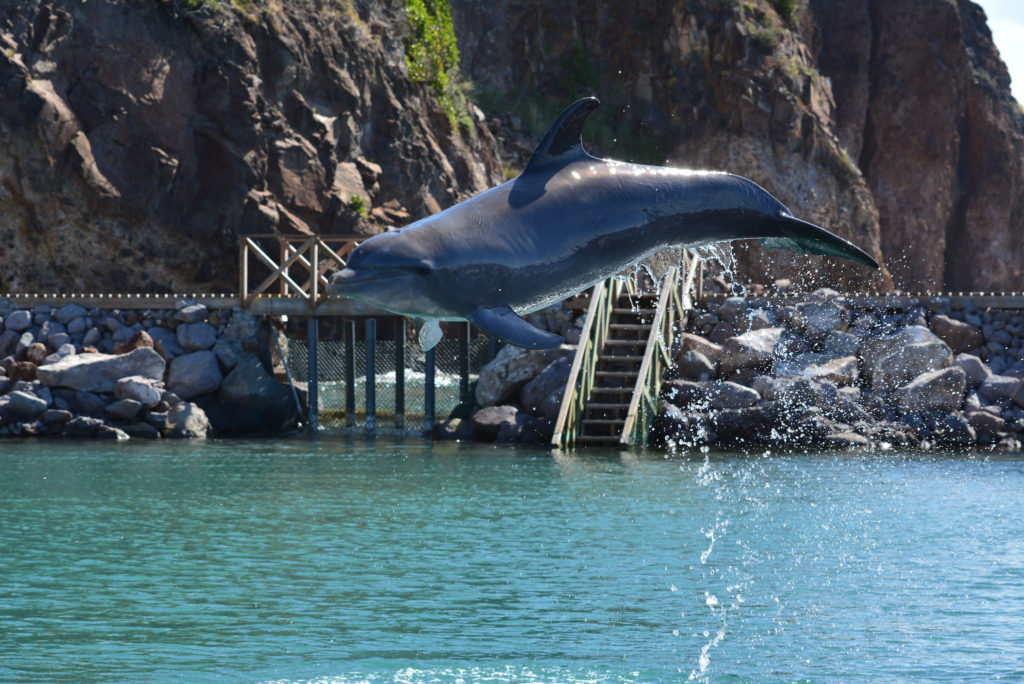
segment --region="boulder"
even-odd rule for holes
[[[681,333],[678,337],[678,347],[680,356],[690,351],[698,352],[714,363],[720,362],[723,350],[722,345],[717,344],[708,340],[701,336],[689,333]]]
[[[131,439],[128,434],[119,428],[102,423],[97,426],[93,439],[102,440],[127,441]]]
[[[7,377],[13,382],[20,380],[29,381],[33,381],[37,379],[38,369],[36,365],[30,361],[17,361],[7,370]]]
[[[516,429],[519,409],[513,406],[503,405],[505,406],[489,406],[481,409],[473,414],[472,421],[476,436],[481,440],[492,441],[496,439],[505,424],[510,425],[506,430]]]
[[[277,432],[294,426],[298,417],[298,409],[290,388],[274,379],[255,356],[245,355],[222,381],[218,390],[216,406],[204,406],[211,423],[218,433],[230,434],[235,433],[249,434],[254,433]]]
[[[823,448],[834,449],[866,449],[871,447],[871,441],[865,436],[852,432],[839,432],[827,434],[820,443]]]
[[[858,348],[860,344],[860,337],[843,331],[834,330],[827,335],[822,344],[822,351],[834,357],[839,357],[856,356],[858,352]]]
[[[473,439],[474,435],[474,426],[472,421],[456,417],[449,419],[440,425],[437,430],[437,436],[439,439],[463,441]]]
[[[14,354],[20,337],[20,333],[12,330],[4,330],[0,335],[0,358]]]
[[[768,368],[771,364],[775,347],[783,333],[784,328],[765,328],[757,330],[753,330],[727,339],[723,344],[721,362],[723,375],[728,375],[737,370],[747,368]]]
[[[47,409],[48,405],[46,400],[24,391],[16,391],[8,394],[8,408],[19,420],[28,421],[34,420],[42,416]]]
[[[715,379],[716,371],[715,363],[710,360],[706,355],[698,351],[691,349],[676,357],[675,368],[675,372],[681,377],[698,381],[705,381]]]
[[[129,376],[118,380],[115,384],[114,391],[115,397],[120,400],[129,399],[139,402],[142,407],[149,408],[156,405],[161,400],[161,390],[158,386],[159,381],[141,376]]]
[[[70,411],[62,409],[48,409],[43,414],[41,419],[43,423],[49,427],[54,428],[61,427],[73,418],[73,415]]]
[[[175,313],[174,318],[177,322],[188,324],[196,323],[207,320],[208,310],[206,306],[202,304],[194,304],[183,307]]]
[[[942,411],[949,412],[959,410],[963,403],[966,386],[966,374],[961,367],[951,367],[923,373],[913,380],[897,390],[894,398],[897,409],[904,413],[931,411]]]
[[[1001,417],[993,414],[987,411],[975,411],[967,414],[967,419],[970,425],[974,430],[979,440],[988,443],[998,440],[1001,434],[1007,432],[1007,422]]]
[[[814,342],[822,342],[830,332],[837,330],[844,331],[849,325],[849,315],[846,310],[831,301],[813,301],[798,303],[790,318],[791,325],[808,339]]]
[[[103,422],[97,418],[82,416],[78,416],[67,422],[64,427],[64,432],[66,436],[73,438],[90,438],[94,436]]]
[[[72,321],[76,319],[81,319],[88,315],[88,311],[83,307],[74,303],[69,303],[53,312],[54,319],[63,324],[67,325]]]
[[[565,346],[558,348],[542,350],[530,350],[507,344],[498,353],[480,372],[475,393],[475,398],[478,405],[484,407],[496,406],[515,397],[526,383],[541,373],[551,362],[560,357],[572,354],[575,350],[571,347]]]
[[[572,358],[565,356],[554,361],[547,365],[541,373],[525,384],[520,394],[519,403],[525,411],[537,416],[557,417],[557,404],[554,410],[554,415],[550,414],[552,407],[547,400],[553,393],[564,394],[572,363]]]
[[[148,423],[142,422],[135,422],[122,427],[122,430],[132,438],[151,439],[156,439],[160,438],[160,434],[159,430]]]
[[[932,317],[929,325],[930,329],[952,349],[957,354],[981,348],[985,343],[985,339],[981,331],[967,323],[953,319],[941,314],[937,314]]]
[[[953,365],[960,367],[965,371],[967,379],[968,387],[975,389],[988,377],[993,374],[991,371],[978,356],[966,353],[958,353],[954,359]]]
[[[950,348],[943,342],[937,341],[912,344],[895,350],[882,348],[887,354],[881,357],[868,355],[862,357],[872,389],[895,389],[926,372],[950,367],[953,358]]]
[[[130,422],[138,415],[142,408],[141,402],[131,399],[120,399],[106,406],[106,412],[119,422]]]
[[[155,326],[147,330],[154,342],[154,348],[163,356],[169,360],[181,355],[186,352],[178,342],[175,331],[159,326]]]
[[[773,363],[773,372],[776,376],[786,378],[802,378],[812,380],[828,380],[839,385],[849,385],[855,383],[858,378],[858,365],[856,356],[850,356],[837,358],[830,354],[809,352],[796,355],[788,359],[775,359]]]
[[[114,354],[122,354],[127,353],[135,349],[144,347],[153,348],[155,343],[149,333],[144,330],[138,330],[131,335],[127,340],[114,347]]]
[[[744,408],[757,404],[762,398],[755,390],[731,381],[717,381],[695,382],[683,380],[673,380],[663,384],[662,397],[679,407],[694,410],[714,410]]]
[[[979,396],[986,401],[990,403],[995,403],[1011,399],[1022,382],[1020,379],[1014,377],[998,375],[988,375],[979,385],[977,389]]]
[[[212,348],[216,342],[217,338],[217,331],[213,326],[205,322],[198,322],[196,323],[184,323],[179,325],[176,330],[177,341],[186,352],[208,349]]]
[[[216,391],[220,387],[223,377],[215,354],[208,350],[202,350],[175,357],[170,363],[167,376],[167,388],[183,399],[188,400],[198,396]]]
[[[32,324],[32,314],[26,310],[15,310],[8,315],[4,321],[4,329],[20,333],[28,329]]]
[[[85,416],[98,418],[104,415],[108,402],[96,394],[91,392],[79,391],[74,391],[70,397],[69,406],[74,413]]]
[[[37,365],[41,365],[45,360],[49,353],[49,351],[44,343],[34,342],[25,350],[25,358],[29,361]]]
[[[122,355],[110,355],[98,353],[86,353],[68,356],[54,363],[40,366],[37,371],[39,380],[43,385],[51,387],[65,387],[81,391],[94,392],[113,392],[117,381],[122,378],[136,375],[155,380],[161,380],[166,367],[164,359],[152,349],[143,347]]]
[[[211,425],[204,411],[196,404],[189,402],[181,402],[171,408],[166,417],[166,426],[169,436],[177,438],[194,438],[198,439],[205,438],[211,433]]]

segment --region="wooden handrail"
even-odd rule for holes
[[[240,268],[239,281],[239,301],[244,306],[249,306],[258,298],[270,296],[295,298],[306,303],[311,310],[324,302],[328,295],[322,290],[329,284],[320,259],[336,264],[338,268],[344,268],[351,253],[364,237],[351,235],[335,236],[262,234],[243,235],[239,239]],[[250,287],[250,254],[271,271],[255,288]],[[276,261],[257,241],[271,241],[277,243],[280,256]],[[309,277],[294,278],[289,270],[297,266],[304,270]],[[280,283],[281,295],[270,295],[271,290],[276,283]]]

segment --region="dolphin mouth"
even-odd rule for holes
[[[370,281],[380,278],[379,274],[372,272],[365,272],[361,273],[347,267],[342,270],[334,274],[331,279],[331,286],[338,288]]]

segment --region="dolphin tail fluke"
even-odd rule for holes
[[[814,224],[791,217],[785,217],[774,220],[768,232],[773,236],[759,238],[759,242],[766,248],[781,248],[797,252],[841,257],[861,263],[876,269],[880,266],[871,256],[852,243]]]
[[[556,334],[540,330],[514,312],[509,306],[495,308],[480,308],[468,317],[471,322],[486,332],[514,345],[531,349],[542,349],[556,347],[564,342],[564,338]]]

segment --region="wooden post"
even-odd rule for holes
[[[426,352],[425,357],[426,364],[425,371],[424,400],[425,424],[426,430],[429,435],[432,435],[435,427],[435,348]]]
[[[308,422],[310,434],[316,435],[318,430],[318,319],[314,317],[309,317],[307,324],[308,348]]]
[[[376,410],[375,365],[376,319],[367,319],[365,325],[366,351],[366,376],[365,383],[366,401],[366,426],[368,435],[373,436],[376,431]]]
[[[355,335],[355,324],[354,320],[347,320],[344,335],[345,345],[344,358],[346,388],[345,395],[346,427],[352,427],[355,423],[355,361],[354,357]]]
[[[396,344],[395,365],[395,405],[396,427],[400,430],[404,428],[405,416],[405,354],[406,332],[406,319],[402,317],[395,317],[395,340]]]
[[[245,236],[239,239],[240,261],[240,274],[239,293],[240,305],[244,306],[246,302],[248,294],[248,250]]]

